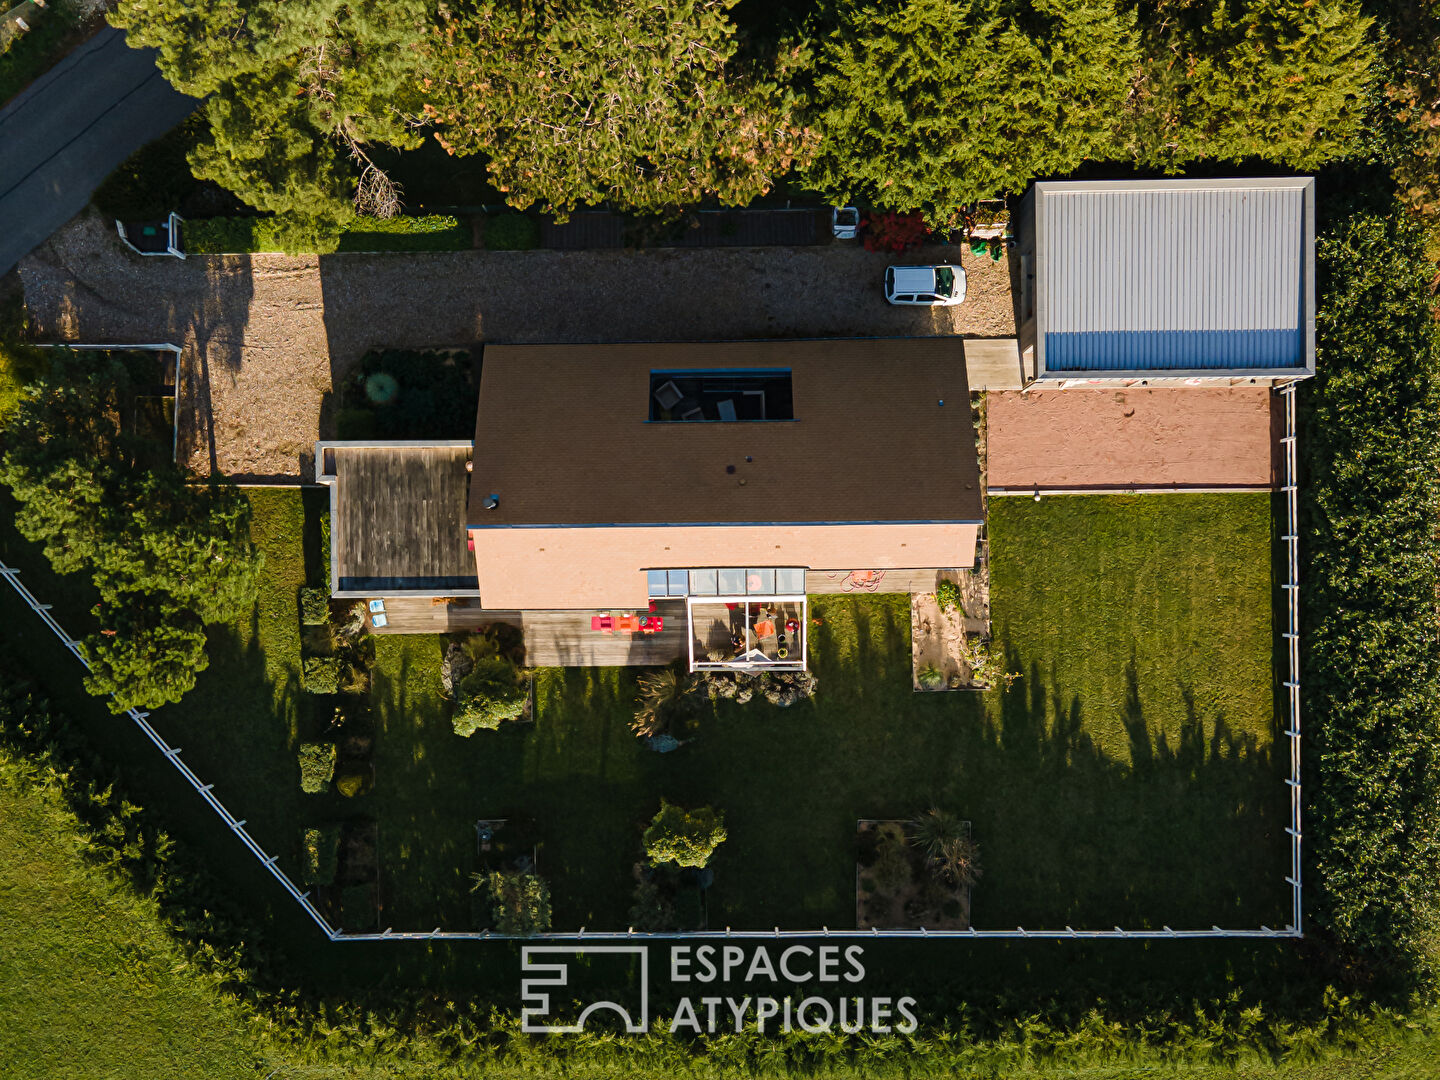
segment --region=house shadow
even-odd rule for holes
[[[1286,847],[1287,804],[1281,765],[1273,746],[1250,731],[1235,731],[1223,708],[1199,704],[1189,686],[1177,686],[1163,708],[1168,724],[1153,716],[1133,658],[1124,666],[1121,702],[1090,701],[1046,679],[1041,663],[1008,653],[1007,670],[1025,672],[983,724],[966,769],[966,783],[998,793],[973,801],[976,836],[995,854],[975,896],[974,921],[978,927],[1235,927],[1284,926],[1289,919]]]

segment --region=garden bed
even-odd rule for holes
[[[893,820],[862,820],[857,823],[856,926],[860,929],[884,929],[913,928],[962,930],[970,928],[970,885],[947,880],[929,864],[913,837],[914,821]],[[967,839],[971,831],[971,822],[960,822]]]
[[[975,671],[978,648],[984,648],[989,639],[989,571],[982,563],[973,570],[951,570],[943,572],[936,592],[911,594],[912,681],[917,692],[992,688],[993,679]]]

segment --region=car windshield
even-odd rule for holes
[[[935,271],[935,292],[942,297],[952,297],[954,293],[955,276],[953,270],[947,267],[938,267]]]
[[[887,289],[894,289],[895,272],[893,267],[890,268],[887,268],[885,275],[885,281]]]

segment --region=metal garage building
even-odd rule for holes
[[[1314,373],[1314,183],[1312,178],[1037,183],[1023,200],[1020,226],[1022,346],[1028,374],[1051,386],[1284,384]]]

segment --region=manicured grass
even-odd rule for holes
[[[398,928],[475,927],[468,877],[478,867],[473,824],[481,818],[531,819],[540,838],[539,869],[552,881],[556,928],[625,926],[643,826],[664,798],[723,809],[731,838],[717,852],[709,904],[710,927],[853,927],[855,821],[867,817],[903,817],[940,805],[973,822],[985,869],[971,908],[977,927],[1284,925],[1286,917],[1283,761],[1274,754],[1269,498],[1261,494],[992,500],[992,621],[1009,669],[1023,673],[1009,692],[920,694],[911,691],[908,597],[815,597],[810,649],[820,694],[789,709],[723,701],[700,717],[698,741],[666,756],[647,751],[628,729],[636,697],[635,669],[547,669],[537,672],[537,721],[463,739],[453,734],[440,682],[440,637],[378,637],[371,695],[376,739],[374,792],[354,799],[300,793],[294,749],[326,719],[299,686],[297,589],[321,581],[317,531],[324,493],[253,490],[254,534],[268,561],[260,601],[251,616],[211,632],[211,666],[182,704],[157,711],[153,720],[285,868],[296,872],[302,828],[349,818],[373,818],[380,830],[382,925]]]
[[[0,761],[0,1017],[0,1074],[11,1080],[48,1080],[66,1075],[94,1080],[252,1077],[260,1074],[253,1043],[243,1023],[200,972],[188,963],[149,905],[81,859],[75,821],[47,791],[15,787]]]

